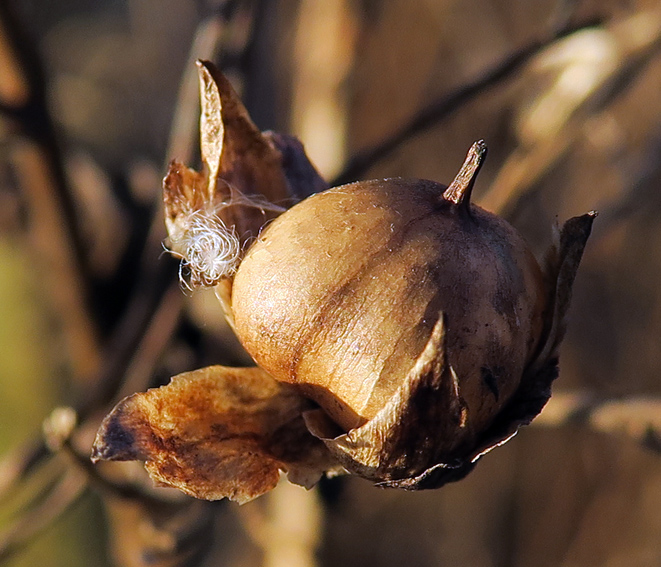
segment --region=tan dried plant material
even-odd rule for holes
[[[214,286],[232,276],[242,256],[246,243],[258,234],[262,226],[282,212],[308,191],[323,190],[326,185],[307,158],[300,143],[292,137],[260,132],[227,79],[209,62],[198,61],[201,100],[200,143],[204,173],[200,173],[175,160],[170,165],[164,181],[165,218],[171,251],[182,259],[182,267],[189,275],[181,280],[191,287]]]
[[[322,186],[298,143],[277,135],[260,135],[220,73],[202,64],[202,147],[210,178],[174,165],[165,181],[166,219],[172,242],[195,231],[181,222],[183,212],[212,210],[225,230],[235,235],[249,234],[250,245],[239,243],[240,252],[231,271],[216,276],[205,266],[192,281],[217,286],[217,292],[239,339],[260,368],[236,370],[215,366],[175,377],[171,385],[125,399],[106,419],[95,442],[95,458],[143,459],[153,479],[203,499],[229,497],[243,502],[272,488],[283,469],[292,481],[309,486],[323,474],[344,470],[382,486],[415,489],[435,488],[465,476],[482,456],[511,438],[521,425],[529,423],[544,407],[558,372],[558,348],[565,329],[572,284],[596,213],[573,218],[562,227],[542,269],[521,237],[505,220],[471,203],[471,193],[487,151],[483,141],[475,142],[454,181],[448,187],[432,181],[395,179],[364,181],[326,190],[298,202],[284,212],[265,204],[256,216],[224,204],[238,187],[244,200],[256,191],[275,204],[282,188],[299,197]],[[215,227],[199,227],[199,239],[214,239]],[[212,249],[207,264],[219,261]]]
[[[288,385],[280,384],[259,368],[232,368],[212,366],[175,376],[169,385],[136,394],[125,399],[106,417],[98,433],[93,452],[93,460],[143,460],[151,477],[159,484],[175,487],[194,497],[213,500],[227,497],[242,504],[274,488],[279,479],[280,471],[285,471],[292,482],[308,487],[316,483],[323,472],[334,466],[323,444],[308,432],[300,414],[313,405]]]
[[[293,383],[324,410],[306,415],[307,427],[324,442],[347,470],[386,486],[431,488],[465,476],[480,457],[512,436],[520,426],[537,415],[550,395],[550,384],[557,374],[557,348],[563,334],[571,287],[595,214],[570,219],[563,229],[543,272],[519,235],[506,221],[470,203],[472,188],[486,154],[486,144],[477,141],[450,187],[428,181],[391,179],[358,182],[329,190],[304,200],[272,222],[251,247],[236,273],[232,293],[232,308],[237,336],[259,365],[280,381]]]

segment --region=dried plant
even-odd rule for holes
[[[661,14],[656,3],[545,2],[509,7],[485,0],[475,4],[374,2],[272,3],[235,0],[197,4],[130,0],[126,30],[73,16],[38,42],[22,32],[40,31],[65,2],[42,12],[27,2],[0,3],[0,194],[1,252],[19,244],[39,271],[21,277],[14,262],[2,266],[4,278],[36,285],[58,322],[54,357],[28,355],[55,369],[52,382],[66,382],[69,407],[52,411],[42,433],[2,457],[0,464],[0,562],[24,553],[79,503],[98,498],[106,515],[110,556],[118,566],[379,564],[614,564],[658,564],[659,357],[658,254],[659,57]],[[543,411],[515,442],[497,450],[463,481],[417,497],[401,491],[375,491],[357,476],[383,486],[431,488],[465,476],[486,451],[503,443],[547,403],[565,330],[561,377]],[[479,143],[450,187],[431,182],[392,180],[394,174],[450,181],[469,143],[482,135],[490,141],[491,156],[472,191],[486,149]],[[549,225],[595,207],[601,212],[575,284],[574,279],[594,215],[579,216],[558,227],[549,248]],[[228,497],[243,503],[274,488],[284,470],[290,481],[308,487],[323,479],[312,493],[284,483],[267,496],[241,507],[203,501]],[[139,462],[89,462],[89,450],[104,415],[95,457],[143,460],[152,479],[180,490],[155,487]],[[52,388],[27,387],[14,371],[0,385],[42,399]],[[143,155],[178,159],[167,167],[164,204],[156,189],[162,168]],[[295,137],[259,130],[241,102],[242,96],[259,126],[299,132],[312,159]],[[475,252],[486,225],[505,235],[503,247],[487,236],[484,251]],[[464,329],[481,321],[498,330],[499,341]],[[490,308],[495,289],[520,321]],[[462,245],[436,246],[457,225]],[[91,523],[87,519],[70,532],[90,541]],[[176,82],[195,26],[176,106]],[[430,208],[429,244],[417,220]],[[461,287],[473,289],[471,308],[462,310]],[[195,171],[195,145],[201,131],[202,169]],[[458,276],[442,275],[451,256]],[[327,188],[371,177],[391,179]],[[166,150],[167,126],[171,97],[174,112]],[[202,93],[202,123],[198,123],[197,87]],[[508,222],[525,236],[540,265]],[[82,564],[95,563],[87,546]],[[366,261],[362,277],[352,268]],[[565,322],[573,294],[572,322]],[[258,366],[241,350],[237,335]]]
[[[557,359],[573,282],[595,214],[568,220],[551,252],[545,275],[518,234],[503,220],[470,203],[471,192],[487,151],[484,142],[475,143],[455,180],[447,187],[432,182],[392,180],[355,183],[315,194],[284,212],[269,203],[294,197],[280,150],[255,128],[227,80],[209,63],[200,63],[201,143],[207,178],[173,163],[163,185],[169,237],[195,285],[216,286],[233,329],[261,368],[235,369],[216,366],[175,377],[170,385],[124,399],[104,421],[94,445],[94,460],[145,460],[153,480],[207,500],[228,497],[242,503],[275,487],[281,469],[295,482],[310,488],[321,475],[344,470],[389,487],[434,488],[465,476],[481,456],[505,441],[542,410],[557,372]],[[302,152],[297,155],[305,170],[314,171]],[[264,230],[269,214],[280,215]]]

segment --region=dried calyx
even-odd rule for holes
[[[172,242],[202,241],[207,255],[198,262],[188,249],[176,251],[197,268],[191,284],[214,285],[242,344],[260,367],[251,370],[211,367],[173,379],[172,385],[127,398],[106,418],[95,443],[95,458],[145,460],[153,478],[202,498],[230,497],[243,502],[275,486],[279,470],[287,471],[291,480],[309,487],[322,474],[344,470],[385,486],[415,489],[436,487],[466,475],[482,455],[506,440],[542,410],[557,372],[557,353],[574,278],[595,214],[591,213],[567,221],[542,270],[517,232],[504,220],[470,203],[472,188],[487,151],[484,142],[474,143],[460,172],[448,187],[430,181],[393,179],[359,182],[319,192],[292,205],[300,197],[324,186],[295,141],[257,132],[225,79],[208,65],[202,65],[202,152],[210,178],[174,164],[165,182],[166,215]],[[239,238],[231,270],[219,270],[220,231]],[[208,231],[185,220],[199,212],[214,222]]]

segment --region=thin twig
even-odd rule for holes
[[[425,107],[383,141],[372,147],[357,153],[347,164],[341,173],[331,182],[332,187],[357,180],[374,165],[384,159],[404,143],[434,126],[487,89],[510,77],[544,48],[564,37],[581,30],[599,25],[601,20],[595,19],[575,25],[568,26],[532,43],[513,53],[472,81]]]
[[[596,431],[609,434],[624,435],[633,439],[649,449],[661,454],[661,400],[651,397],[634,397],[619,399],[601,399],[593,394],[582,392],[563,392],[554,394],[543,411],[531,424],[537,427],[559,427],[569,424],[580,424]]]
[[[130,362],[125,373],[122,385],[115,397],[115,401],[134,393],[146,389],[154,369],[173,336],[180,319],[183,303],[183,295],[177,280],[173,280],[156,309],[142,337],[141,345]]]
[[[83,384],[98,370],[100,359],[100,348],[96,329],[86,304],[86,285],[72,251],[72,246],[68,225],[64,220],[52,165],[42,146],[28,140],[13,143],[10,153],[11,159],[30,212],[30,238],[33,248],[38,252],[42,265],[41,273],[44,277],[44,287],[50,294],[61,321],[75,378]]]
[[[6,497],[14,493],[17,485],[29,476],[46,461],[50,458],[51,454],[44,443],[43,439],[39,438],[26,442],[4,456],[0,462],[0,502]]]

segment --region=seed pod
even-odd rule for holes
[[[298,145],[257,131],[223,77],[207,64],[200,66],[203,101],[202,147],[209,178],[174,163],[164,183],[166,218],[172,246],[191,271],[191,284],[214,286],[232,326],[260,369],[209,368],[174,378],[170,385],[125,399],[105,419],[94,446],[95,459],[143,459],[154,479],[202,498],[250,499],[273,487],[281,470],[287,471],[291,480],[309,486],[322,474],[344,469],[381,485],[411,489],[433,488],[466,475],[482,455],[505,442],[539,413],[550,396],[573,282],[596,213],[567,220],[549,251],[542,271],[519,234],[504,220],[470,203],[471,191],[487,151],[484,142],[475,143],[459,173],[449,187],[431,181],[393,179],[359,182],[323,191],[301,201],[283,212],[251,194],[305,196],[306,188],[324,186]],[[226,232],[242,237],[231,270],[218,270]],[[223,124],[221,140],[204,124]]]
[[[514,394],[540,343],[547,295],[541,269],[519,234],[506,221],[470,203],[471,190],[487,150],[484,142],[474,144],[463,167],[449,188],[430,181],[393,179],[361,182],[335,188],[303,200],[273,221],[250,248],[236,273],[232,291],[232,308],[237,336],[258,364],[278,380],[296,384],[304,395],[314,400],[346,434],[376,419],[380,430],[371,440],[354,436],[355,447],[371,444],[392,427],[401,428],[407,412],[412,425],[396,434],[411,441],[396,459],[415,452],[417,442],[433,439],[433,447],[424,464],[407,462],[398,468],[424,468],[475,442]],[[403,400],[401,411],[384,411],[389,401],[426,377],[431,384],[423,402],[434,407],[414,409]],[[321,437],[328,426],[309,419],[309,427]],[[379,449],[362,464],[379,469]],[[352,460],[357,450],[348,449]],[[428,424],[421,416],[428,411]]]
[[[278,380],[297,384],[305,394],[315,400],[347,432],[373,418],[398,389],[424,349],[441,314],[446,314],[446,356],[457,376],[460,395],[466,405],[468,429],[476,431],[484,428],[516,389],[541,335],[545,291],[540,267],[517,232],[503,220],[469,203],[470,190],[486,149],[482,142],[472,148],[467,164],[450,188],[428,181],[395,179],[360,182],[326,191],[301,202],[274,220],[251,247],[236,274],[231,298],[236,330],[242,343],[258,364]]]

